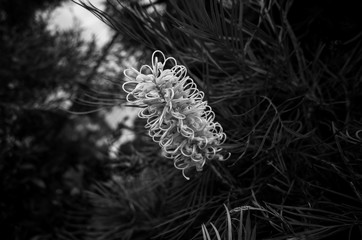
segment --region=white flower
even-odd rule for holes
[[[124,71],[127,80],[122,87],[127,94],[126,100],[133,105],[144,107],[137,116],[148,119],[145,127],[149,129],[148,133],[153,140],[159,143],[165,157],[173,159],[175,167],[182,170],[184,177],[189,180],[185,175],[185,170],[195,166],[197,171],[202,171],[204,164],[209,160],[215,159],[220,160],[226,160],[221,153],[222,147],[226,137],[221,126],[218,122],[214,122],[215,115],[210,106],[208,106],[206,101],[203,101],[204,93],[198,90],[196,85],[192,79],[187,76],[187,69],[182,65],[178,65],[176,60],[172,57],[166,58],[162,52],[158,50],[152,54],[152,66],[144,65],[138,70],[131,68]],[[156,56],[160,55],[161,59]]]

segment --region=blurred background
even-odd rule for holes
[[[123,96],[119,84],[116,88],[112,81],[122,78],[123,67],[134,63],[136,50],[129,47],[125,50],[121,43],[121,37],[87,10],[71,1],[47,0],[0,0],[0,169],[0,231],[2,239],[55,239],[58,231],[66,233],[66,213],[78,204],[83,205],[82,198],[83,191],[96,181],[107,181],[112,177],[111,164],[118,157],[120,144],[128,141],[133,138],[133,118],[132,109],[125,110],[121,105]],[[106,9],[105,1],[91,1],[99,8]]]

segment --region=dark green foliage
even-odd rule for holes
[[[80,238],[86,234],[78,232],[78,226],[86,222],[86,218],[74,216],[74,212],[89,208],[89,204],[84,197],[84,190],[89,188],[95,180],[104,181],[109,180],[108,149],[106,137],[110,135],[110,130],[99,115],[81,116],[83,117],[72,116],[60,109],[67,109],[81,86],[86,83],[95,61],[99,56],[94,42],[85,42],[81,40],[79,30],[72,30],[65,32],[52,32],[47,29],[47,20],[37,15],[42,10],[58,5],[61,1],[9,1],[1,0],[0,5],[0,174],[0,230],[2,239],[69,239]],[[73,110],[77,107],[73,104]]]

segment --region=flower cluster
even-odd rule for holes
[[[174,164],[177,169],[181,169],[186,179],[185,170],[195,166],[197,171],[202,171],[205,162],[212,159],[225,160],[221,152],[226,136],[221,126],[218,122],[214,122],[215,115],[211,108],[206,101],[203,101],[204,93],[198,90],[196,85],[192,79],[187,76],[187,71],[186,67],[182,65],[178,65],[176,60],[171,57],[166,58],[162,52],[157,50],[152,54],[152,66],[144,65],[138,70],[131,68],[124,71],[127,80],[122,87],[127,94],[127,100],[130,104],[143,107],[137,116],[148,119],[145,127],[149,129],[149,134],[155,142],[159,143],[165,157],[174,159]]]

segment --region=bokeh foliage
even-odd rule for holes
[[[74,233],[74,224],[84,224],[84,219],[68,221],[70,212],[77,206],[86,206],[88,201],[83,201],[84,191],[96,180],[109,180],[108,157],[108,147],[105,140],[111,133],[104,119],[95,114],[86,116],[74,116],[63,110],[71,107],[75,112],[78,106],[72,102],[86,82],[100,53],[93,41],[87,42],[81,39],[81,31],[75,28],[65,31],[49,31],[49,19],[43,11],[50,11],[62,1],[10,1],[2,0],[0,4],[0,151],[0,219],[1,239],[69,239],[73,236],[81,237],[85,233]]]

